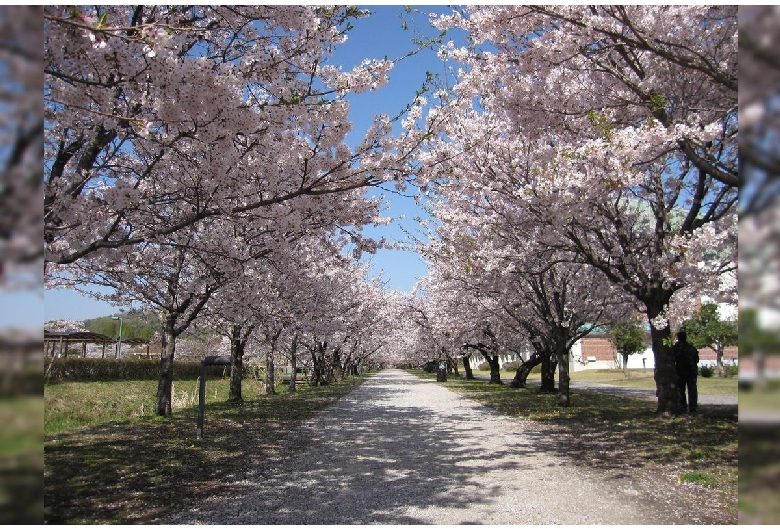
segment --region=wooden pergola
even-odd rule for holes
[[[102,344],[102,357],[105,358],[106,344],[118,345],[118,340],[99,333],[76,331],[50,331],[44,330],[44,349],[45,355],[53,357],[60,357],[66,352],[68,347],[74,344],[81,344],[81,357],[86,357],[87,344]],[[138,338],[122,337],[122,343],[129,345],[146,345],[147,355],[150,359],[149,345],[149,341]]]

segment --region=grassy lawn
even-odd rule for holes
[[[197,407],[197,381],[175,381],[174,386],[174,411],[171,418],[153,416],[157,381],[135,381],[100,383],[70,383],[48,384],[45,389],[44,496],[44,521],[48,524],[153,524],[156,517],[187,503],[193,503],[225,488],[223,480],[248,468],[260,468],[269,460],[296,449],[286,435],[295,425],[331,404],[361,384],[362,379],[355,378],[323,387],[300,385],[295,393],[283,391],[275,395],[261,395],[256,381],[243,381],[244,404],[227,404],[229,379],[207,380],[204,434],[201,440],[196,439]]]
[[[26,396],[22,397],[0,397],[0,475],[0,525],[43,523],[41,497],[43,490],[43,452],[42,448],[44,435],[41,419],[43,413],[44,403],[41,396]]]
[[[740,389],[739,394],[739,407],[744,410],[768,411],[775,412],[780,411],[780,381],[776,380],[769,382],[769,387],[765,390],[752,389],[748,390]]]
[[[154,418],[157,387],[158,382],[151,380],[134,381],[46,383],[44,390],[45,400],[44,421],[45,433],[49,435],[113,421],[119,418],[127,419]],[[198,406],[198,381],[175,380],[173,385],[172,404],[174,415]],[[212,404],[226,401],[229,394],[229,380],[217,378],[206,382],[206,409]],[[259,386],[254,380],[244,380],[242,387],[242,397],[250,400],[259,397]]]
[[[607,384],[624,387],[637,388],[655,388],[655,382],[653,378],[653,370],[629,370],[629,380],[625,378],[623,371],[618,369],[594,369],[574,372],[570,374],[572,381],[583,381]],[[718,394],[737,395],[738,389],[738,383],[735,377],[727,378],[709,377],[711,378],[698,377],[696,382],[700,394]],[[502,381],[511,381],[516,373],[501,371]],[[528,382],[538,382],[540,378],[539,372],[529,374]],[[489,371],[475,371],[475,374],[489,376]]]
[[[738,428],[735,407],[709,407],[698,415],[667,418],[656,416],[654,405],[646,401],[627,398],[616,399],[612,396],[591,391],[573,389],[570,407],[561,407],[556,404],[554,395],[539,393],[535,387],[514,390],[506,385],[492,385],[483,380],[466,381],[465,379],[450,377],[443,386],[509,416],[525,418],[539,422],[552,439],[559,440],[548,448],[553,451],[566,446],[565,456],[576,462],[607,470],[626,470],[629,474],[641,469],[662,476],[676,476],[679,482],[695,482],[706,487],[693,491],[700,496],[703,505],[716,505],[722,508],[723,524],[735,524],[737,520],[738,466]],[[616,380],[618,371],[601,371],[587,375],[600,383]],[[414,370],[415,375],[435,381],[435,375]]]

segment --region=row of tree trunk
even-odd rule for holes
[[[528,376],[535,367],[541,365],[541,382],[539,391],[546,393],[556,393],[555,378],[559,363],[554,355],[550,352],[541,352],[537,350],[528,359],[521,362],[513,379],[509,384],[514,388],[526,388]],[[465,379],[474,380],[473,370],[471,366],[471,354],[468,350],[473,349],[478,351],[488,364],[490,369],[490,384],[501,384],[499,355],[491,352],[491,347],[483,343],[466,344],[462,347],[466,352],[461,357],[465,373]],[[568,405],[568,380],[564,390],[566,395],[559,398],[563,405]],[[447,360],[450,366],[454,365],[457,372],[457,362],[447,354]],[[568,369],[565,376],[568,378]]]

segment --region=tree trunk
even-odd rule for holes
[[[265,394],[271,395],[275,394],[275,374],[274,353],[273,348],[267,353],[266,360],[266,367],[265,390]]]
[[[538,392],[548,393],[552,393],[556,392],[555,383],[556,362],[549,353],[547,353],[542,355],[541,364],[542,368],[541,377],[541,384]]]
[[[328,347],[327,343],[318,343],[312,351],[313,365],[314,370],[311,381],[312,386],[325,385],[329,384],[330,381],[327,373],[328,371],[327,361],[325,357]]]
[[[470,354],[462,356],[462,360],[464,367],[465,372],[466,374],[465,378],[468,380],[473,380],[474,378],[473,372],[471,367],[470,364]]]
[[[679,390],[679,384],[676,372],[672,348],[669,344],[671,337],[671,331],[668,324],[662,329],[658,329],[650,323],[650,328],[655,362],[654,377],[656,383],[657,413],[664,415],[677,415],[682,413]]]
[[[488,355],[483,352],[483,356],[486,360],[489,365],[490,369],[490,384],[501,384],[500,371],[500,366],[499,359],[498,355]]]
[[[243,363],[244,343],[241,338],[241,325],[234,325],[232,330],[231,351],[231,359],[230,382],[229,397],[228,401],[240,403],[243,402],[242,393],[242,381]]]
[[[335,348],[331,364],[331,368],[330,370],[333,375],[333,381],[340,381],[343,377],[342,367],[340,357],[340,347]]]
[[[534,353],[527,361],[522,361],[521,365],[518,368],[510,386],[514,388],[525,388],[528,376],[533,369],[542,362],[542,358],[538,353]]]
[[[172,395],[173,373],[173,365],[175,353],[175,315],[166,315],[164,319],[161,339],[162,343],[162,349],[160,369],[160,375],[156,399],[156,415],[169,417],[172,413]]]
[[[314,387],[318,386],[320,382],[320,367],[317,354],[316,345],[315,348],[311,349],[312,363],[312,374],[310,380],[310,385]]]
[[[558,405],[567,406],[570,404],[570,386],[569,363],[569,350],[564,346],[556,347],[556,355],[557,359],[559,380],[557,398]]]
[[[624,352],[623,352],[622,356],[623,366],[623,370],[625,379],[629,379],[630,375],[629,370],[627,365],[628,361],[628,354]]]
[[[715,349],[716,353],[716,362],[718,374],[718,377],[723,378],[727,377],[726,370],[723,364],[723,359],[724,347],[721,343],[717,344]]]
[[[297,366],[297,346],[298,336],[297,334],[293,336],[291,347],[291,376],[289,386],[288,388],[289,392],[296,392]]]
[[[279,328],[270,338],[267,334],[266,337],[270,339],[270,349],[266,358],[266,379],[265,388],[266,394],[271,395],[275,394],[275,364],[274,359],[277,349],[278,340],[284,328]]]
[[[766,368],[765,355],[761,349],[757,349],[754,353],[754,358],[756,370],[756,390],[765,391],[768,389],[768,380],[766,376]]]

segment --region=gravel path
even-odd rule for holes
[[[444,387],[397,370],[384,370],[292,433],[290,442],[300,449],[259,469],[250,469],[225,487],[223,496],[191,508],[162,523],[175,524],[662,524],[714,522],[689,514],[708,511],[702,506],[695,507],[693,497],[686,501],[685,489],[669,478],[594,469],[567,461],[565,444],[548,439],[539,423],[503,416],[457,395]]]

